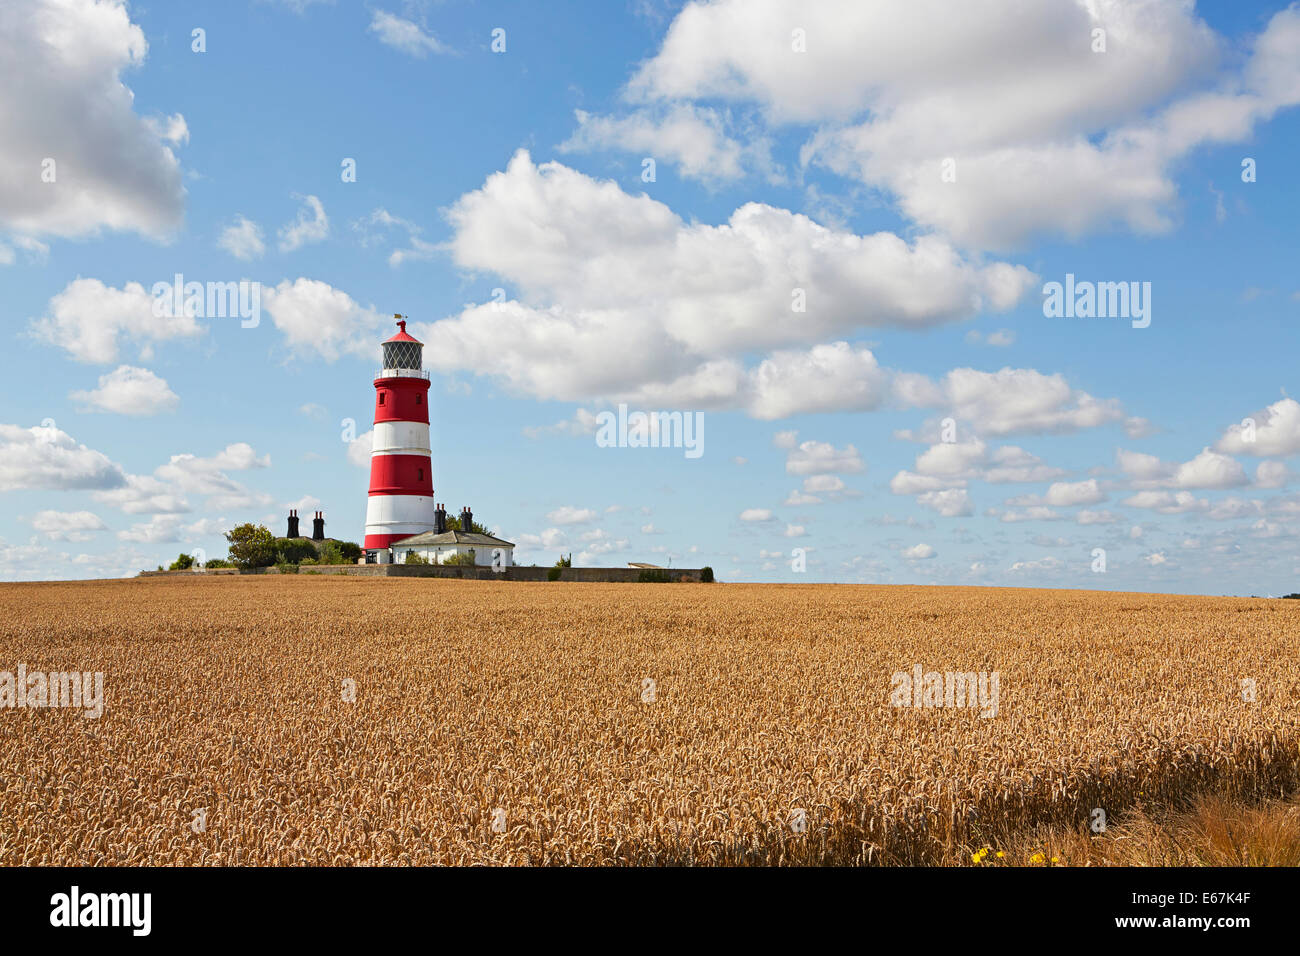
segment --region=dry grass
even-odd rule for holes
[[[1297,799],[1249,801],[1210,794],[1193,797],[1190,809],[1136,807],[1127,812],[1118,825],[1108,826],[1104,833],[1093,834],[1087,827],[1038,826],[997,847],[967,847],[953,862],[958,865],[1000,866],[1203,866],[1226,867],[1259,866],[1300,867],[1300,803]]]
[[[1135,807],[1212,791],[1233,799],[1285,792],[1296,785],[1300,725],[1300,602],[1059,591],[815,586],[536,584],[409,579],[341,580],[297,575],[0,586],[0,670],[104,670],[109,709],[98,722],[68,711],[0,709],[0,864],[275,864],[944,863],[971,846],[1007,843],[1036,826],[1078,828],[1096,806],[1116,820]],[[1000,714],[985,720],[971,710],[891,708],[890,676],[919,662],[927,670],[1000,671]],[[1257,681],[1258,703],[1242,701],[1241,679]],[[192,811],[207,808],[207,832],[191,832]],[[806,833],[791,830],[794,809],[807,811]],[[343,679],[356,681],[356,702],[342,700]],[[654,702],[641,700],[645,677],[658,685]],[[503,809],[507,833],[492,832],[497,808]]]

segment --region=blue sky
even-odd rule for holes
[[[0,286],[6,347],[0,351],[0,579],[124,576],[197,548],[224,554],[221,528],[252,519],[281,533],[286,509],[325,510],[330,535],[362,539],[373,370],[396,311],[409,315],[434,374],[431,432],[436,496],[518,543],[517,562],[711,564],[723,580],[970,584],[1252,594],[1300,591],[1300,405],[1295,401],[1297,160],[1300,148],[1300,9],[1281,3],[983,3],[652,3],[138,3],[18,0],[0,18]],[[677,448],[597,447],[593,417],[617,406],[704,415],[704,455],[690,460]],[[1066,278],[1150,285],[1150,320],[1046,317],[1043,285]],[[259,318],[154,316],[151,289],[179,272],[189,281],[261,283]]]

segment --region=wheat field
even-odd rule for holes
[[[1290,793],[1300,776],[1300,601],[1005,589],[799,585],[637,585],[196,575],[123,581],[0,585],[0,671],[103,671],[106,708],[97,720],[71,708],[0,708],[0,864],[181,865],[926,864],[960,859],[962,849],[1005,840],[1033,825],[1085,826],[1099,808],[1113,819],[1146,800]],[[924,671],[998,672],[996,715],[969,708],[892,706],[891,674]]]

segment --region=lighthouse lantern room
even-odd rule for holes
[[[387,564],[392,542],[436,529],[432,477],[428,403],[429,373],[422,368],[422,343],[407,333],[405,317],[397,315],[398,332],[382,344],[383,365],[373,382],[376,394],[370,481],[364,545],[368,560]]]

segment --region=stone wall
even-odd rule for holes
[[[494,572],[490,566],[450,566],[387,564],[366,564],[362,565],[309,565],[301,567],[299,574],[342,575],[373,577],[425,577],[515,581],[548,581],[549,567],[512,566],[501,572]],[[643,569],[631,568],[580,568],[562,568],[559,581],[618,583],[637,583]],[[280,574],[278,568],[271,567],[242,572],[232,569],[214,569],[210,571],[143,571],[137,576],[144,577],[237,574]],[[701,569],[674,569],[665,569],[672,582],[700,582]]]

